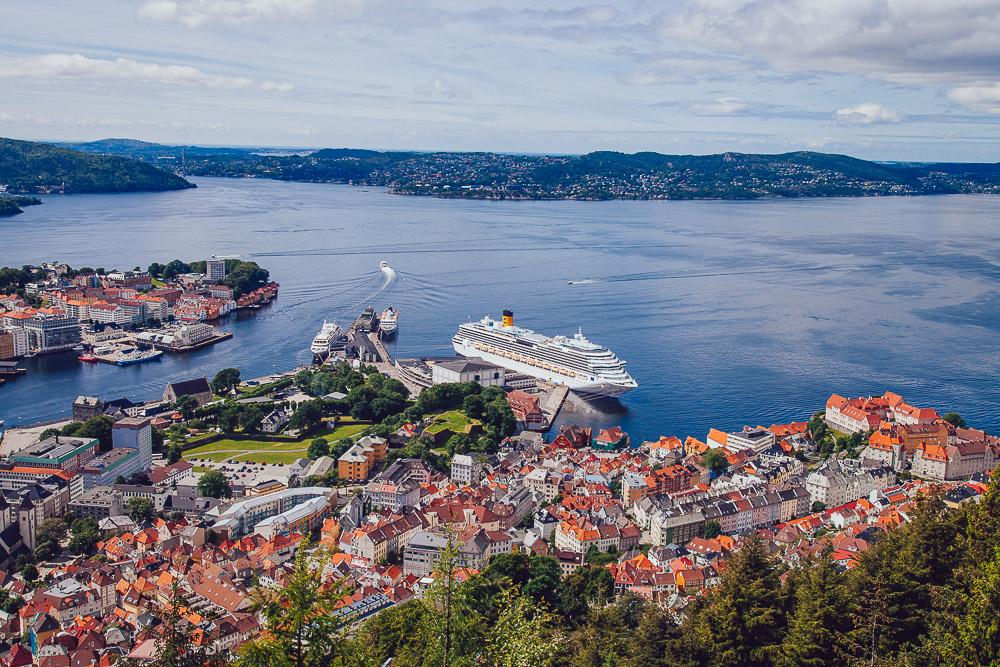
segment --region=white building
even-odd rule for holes
[[[458,485],[471,485],[480,481],[482,470],[482,465],[478,458],[468,455],[457,454],[453,456],[451,466],[451,478],[454,483]]]
[[[475,382],[483,386],[496,386],[503,387],[505,380],[505,372],[503,368],[476,358],[461,358],[456,360],[439,362],[435,363],[432,368],[432,380],[433,384],[465,382]]]
[[[809,493],[811,502],[821,502],[829,509],[867,496],[874,490],[880,490],[895,483],[895,473],[889,466],[867,466],[857,459],[829,459],[806,477],[805,488]]]

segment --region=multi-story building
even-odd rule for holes
[[[50,468],[20,466],[16,465],[12,466],[3,465],[0,469],[0,490],[12,490],[16,491],[33,484],[46,482],[55,483],[65,482],[69,487],[69,498],[73,499],[81,495],[84,491],[83,480],[80,475],[67,471]],[[62,482],[57,482],[52,478],[58,478]]]
[[[30,484],[16,490],[3,490],[0,494],[0,534],[12,526],[17,526],[21,539],[28,548],[32,549],[36,546],[38,529],[46,519],[63,516],[67,511],[70,500],[70,485],[65,481],[56,475],[46,480]]]
[[[147,272],[130,272],[114,271],[104,275],[103,280],[104,286],[110,288],[128,288],[134,290],[148,290],[152,288],[152,278]]]
[[[457,454],[452,457],[451,468],[451,478],[453,482],[459,485],[469,485],[479,483],[482,471],[482,464],[479,458],[472,455]]]
[[[376,464],[385,460],[388,443],[386,439],[373,436],[365,436],[356,443],[338,458],[338,475],[341,479],[353,481],[366,481]]]
[[[69,504],[69,510],[77,517],[87,517],[92,518],[96,521],[112,516],[122,515],[124,511],[124,503],[121,493],[107,487],[94,487],[74,498]]]
[[[225,260],[214,257],[206,261],[206,281],[213,283],[220,283],[226,278],[226,271]]]
[[[22,328],[14,327],[0,329],[0,360],[7,360],[19,358],[28,354],[29,350],[28,336],[26,331]]]
[[[321,487],[298,487],[253,497],[211,510],[209,514],[216,518],[211,530],[225,538],[234,539],[253,532],[257,525],[266,519],[274,517],[284,516],[289,526],[293,523],[301,525],[314,521],[322,522],[332,510],[331,504],[335,503],[336,489]],[[307,506],[312,510],[308,516],[301,516],[294,511],[296,507],[318,498],[325,500],[322,504],[311,503]],[[268,524],[273,528],[281,521]]]
[[[56,469],[76,473],[96,455],[99,445],[99,440],[92,438],[82,438],[56,435],[36,443],[30,447],[14,454],[12,458],[15,463],[28,467]]]
[[[812,502],[818,502],[828,507],[836,507],[869,495],[873,491],[880,490],[895,483],[895,472],[891,467],[884,465],[867,465],[858,459],[829,459],[806,477],[805,485]]]
[[[430,471],[421,459],[398,459],[369,482],[365,487],[364,496],[374,509],[398,512],[404,508],[418,506],[420,498],[420,484],[428,482],[430,477]]]
[[[983,441],[968,441],[955,438],[951,444],[942,445],[930,444],[922,444],[915,450],[912,461],[912,473],[916,476],[939,481],[963,479],[992,469],[996,462],[996,452],[991,445]]]
[[[540,407],[540,400],[538,395],[532,394],[519,390],[514,390],[507,393],[507,400],[516,419],[529,429],[539,429],[544,428],[547,423],[547,419]]]
[[[36,315],[24,321],[24,328],[27,334],[30,349],[40,353],[52,352],[70,349],[81,342],[81,329],[79,321],[75,318],[56,314],[49,314],[37,313]]]
[[[446,535],[435,531],[418,531],[409,541],[404,548],[403,563],[403,570],[405,575],[413,575],[417,577],[425,577],[432,573],[442,553],[449,546],[449,541]]]
[[[115,422],[112,428],[112,448],[127,448],[135,450],[138,454],[140,472],[146,472],[150,470],[152,462],[152,428],[150,419],[137,417],[126,417]]]
[[[141,471],[140,455],[137,450],[124,447],[119,447],[98,455],[91,459],[80,471],[84,484],[84,489],[91,489],[98,486],[108,486],[116,482],[119,477],[126,480]]]

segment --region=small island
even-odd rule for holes
[[[9,196],[0,195],[0,217],[12,216],[23,212],[22,207],[42,204],[41,200],[35,197],[19,195]]]

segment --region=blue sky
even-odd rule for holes
[[[870,159],[1000,161],[1000,0],[671,0],[610,3],[416,0],[117,0],[4,0],[0,5],[0,136],[48,140],[86,140],[115,136],[173,143],[582,153],[593,150],[656,151],[667,153],[778,152],[803,149],[845,153]]]

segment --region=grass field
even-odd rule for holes
[[[188,460],[197,459],[207,459],[217,463],[231,459],[239,462],[252,461],[264,463],[290,463],[299,458],[305,457],[310,441],[317,437],[322,437],[329,442],[355,437],[370,425],[366,423],[345,423],[334,429],[323,429],[299,441],[274,442],[255,440],[240,440],[229,438],[202,445],[185,451],[184,458]]]
[[[474,424],[480,424],[479,420],[470,420],[464,413],[454,410],[437,415],[434,419],[434,421],[426,430],[433,435],[437,435],[443,431],[448,430],[458,433],[467,432],[470,426]]]

